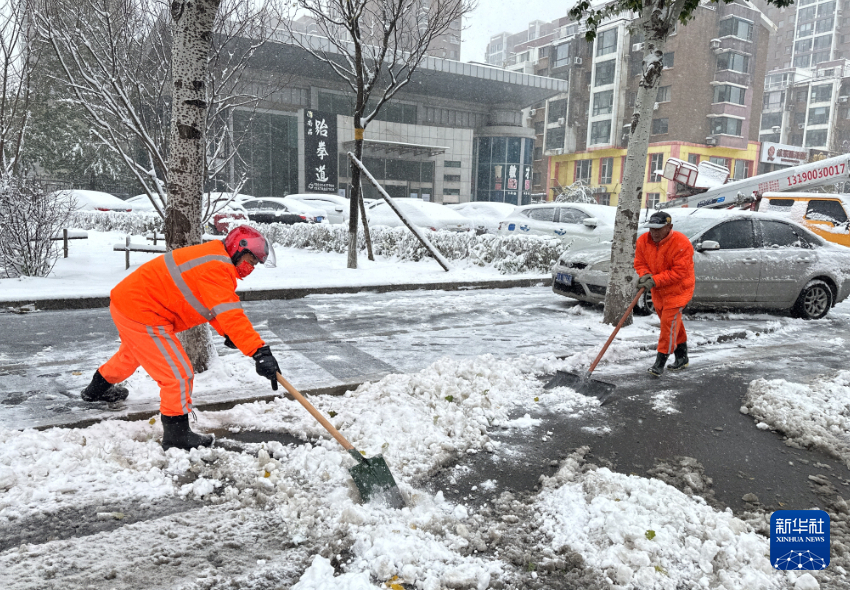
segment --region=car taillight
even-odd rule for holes
[[[307,217],[304,215],[299,215],[299,217],[303,220],[307,221]]]
[[[109,211],[111,210],[107,208],[97,207],[96,206],[95,210],[100,211]]]
[[[433,227],[428,228],[432,231],[437,231],[437,228]]]

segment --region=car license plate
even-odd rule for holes
[[[572,282],[572,276],[568,274],[562,273],[557,273],[556,278],[557,281],[566,285],[571,286]]]

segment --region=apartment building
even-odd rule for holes
[[[755,173],[758,161],[758,142],[769,36],[777,27],[748,1],[729,4],[703,4],[696,10],[694,19],[671,34],[666,48],[663,73],[651,125],[646,192],[649,199],[665,200],[676,188],[656,174],[667,157],[680,157],[697,163],[705,159],[729,167],[732,177],[745,178]],[[594,43],[585,42],[583,26],[575,23],[565,24],[553,32],[553,40],[545,47],[529,47],[536,55],[529,66],[534,74],[561,78],[569,83],[569,91],[534,106],[528,114],[536,135],[533,159],[533,193],[551,198],[559,188],[580,179],[594,186],[599,201],[615,205],[621,185],[622,169],[629,135],[626,130],[631,121],[643,60],[643,38],[630,30],[630,18],[612,18],[600,26]],[[525,45],[516,46],[519,56]]]
[[[484,62],[499,67],[503,67],[516,63],[517,47],[521,45],[550,35],[558,27],[557,22],[548,22],[536,20],[530,22],[525,30],[517,33],[502,32],[491,37],[485,51]]]

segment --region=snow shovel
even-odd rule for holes
[[[312,404],[285,379],[278,372],[277,380],[296,400],[304,406],[307,410],[349,453],[358,463],[349,470],[364,502],[368,502],[374,497],[380,497],[388,503],[392,508],[403,508],[405,503],[398,487],[383,457],[379,455],[372,458],[366,458],[349,443]]]
[[[545,385],[544,390],[562,386],[570,387],[580,394],[598,397],[606,396],[601,400],[604,406],[616,386],[613,384],[590,378],[592,373],[602,358],[611,343],[629,316],[645,289],[641,287],[628,307],[617,325],[586,373],[582,375],[564,371],[558,371],[551,381]]]

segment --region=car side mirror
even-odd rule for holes
[[[706,241],[699,243],[696,248],[698,252],[713,250],[720,250],[720,245],[717,241],[707,240]]]
[[[583,219],[583,224],[587,227],[593,229],[597,227],[598,225],[598,219],[594,218],[590,217],[592,218],[587,218]]]

